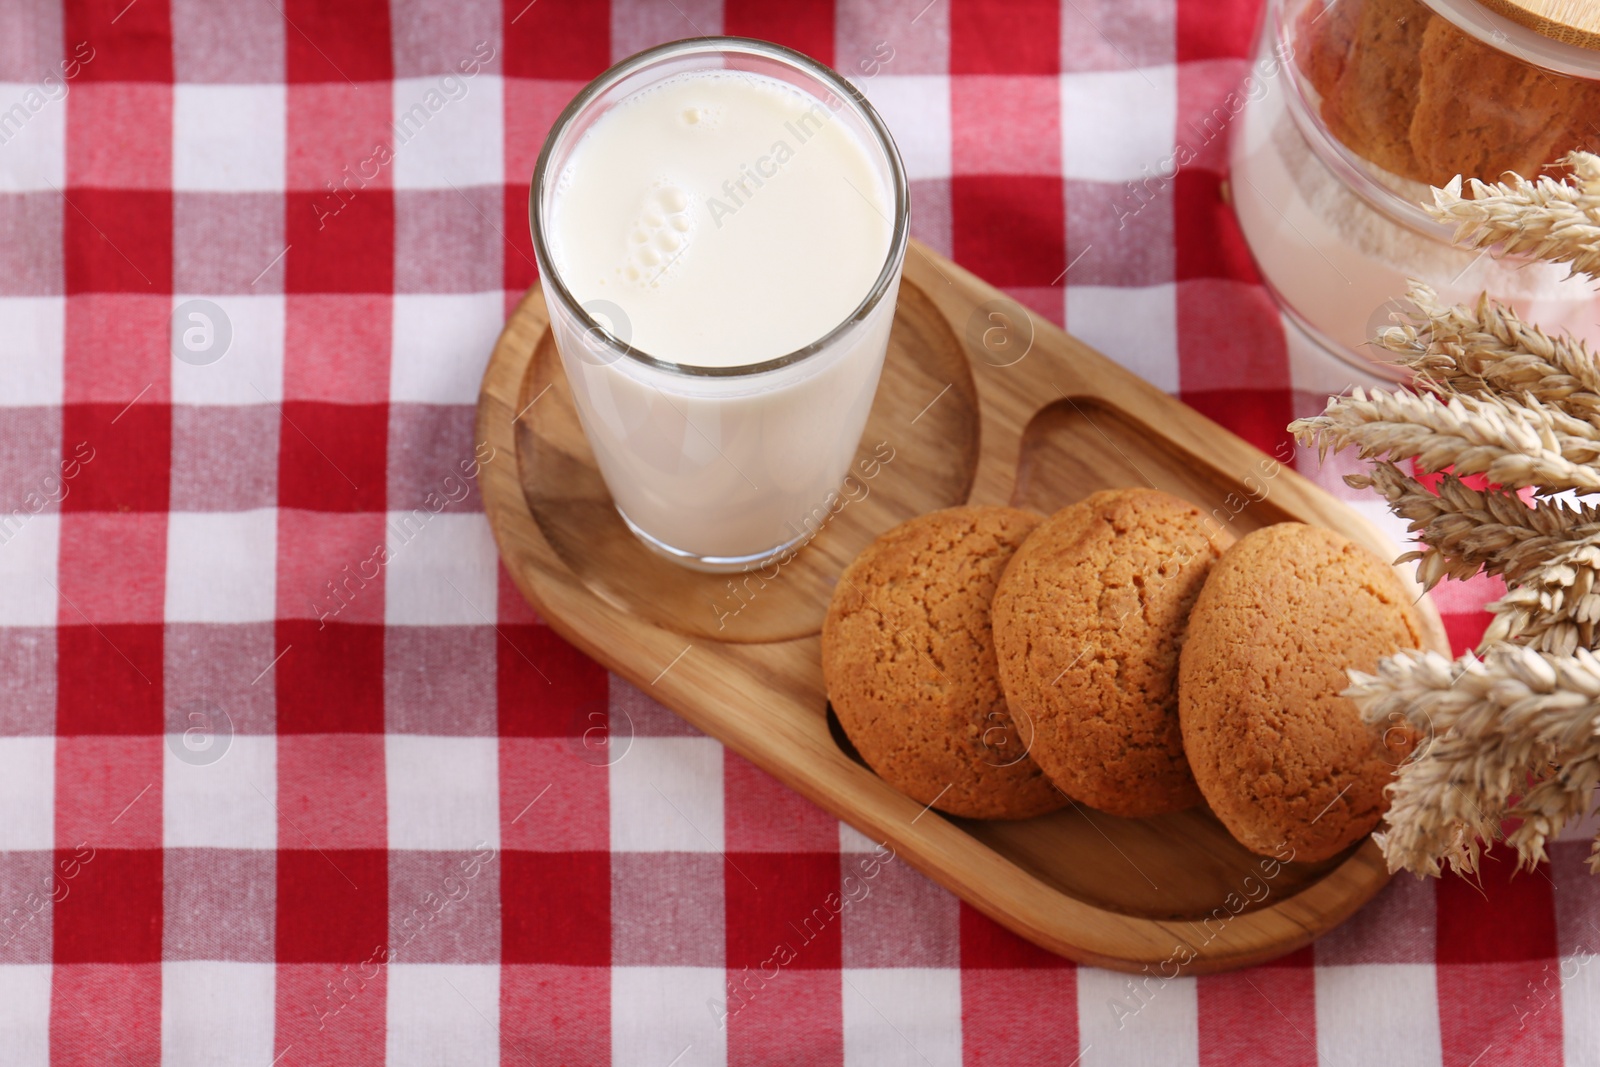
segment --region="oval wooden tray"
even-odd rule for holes
[[[630,536],[612,508],[579,426],[537,285],[524,298],[499,339],[485,376],[477,416],[477,436],[496,450],[480,477],[485,506],[507,568],[530,603],[568,640],[746,758],[900,856],[986,914],[1031,941],[1080,962],[1136,972],[1147,966],[1196,975],[1255,964],[1292,951],[1344,920],[1387,881],[1383,860],[1370,840],[1323,864],[1266,864],[1237,845],[1205,808],[1153,819],[1127,821],[1078,806],[1044,817],[1015,823],[966,821],[928,810],[889,787],[860,762],[831,723],[820,670],[817,632],[837,573],[871,537],[914,514],[964,501],[1014,504],[1047,513],[1103,487],[1148,484],[1193,500],[1242,532],[1294,519],[1337,529],[1389,559],[1397,552],[1364,518],[1292,471],[1077,341],[925,247],[914,246],[907,263],[882,384],[860,450],[856,489],[839,501],[819,501],[820,533],[790,565],[736,578],[685,571],[650,554]],[[1436,648],[1448,649],[1437,612],[1426,598],[1419,604]]]

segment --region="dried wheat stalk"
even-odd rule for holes
[[[1321,458],[1330,450],[1355,446],[1362,458],[1415,459],[1426,471],[1437,472],[1452,468],[1459,474],[1482,474],[1507,488],[1534,488],[1541,493],[1573,489],[1585,493],[1600,492],[1600,469],[1592,465],[1600,456],[1600,429],[1545,406],[1497,396],[1436,395],[1375,391],[1369,395],[1357,387],[1350,395],[1331,398],[1323,414],[1291,423],[1288,429],[1305,445],[1317,444]]]
[[[1481,572],[1502,576],[1513,584],[1534,567],[1581,544],[1600,543],[1600,508],[1543,498],[1530,506],[1514,493],[1498,489],[1474,490],[1452,474],[1441,476],[1436,493],[1402,472],[1394,463],[1379,462],[1368,475],[1348,475],[1344,481],[1355,488],[1374,488],[1384,497],[1395,514],[1410,521],[1409,530],[1425,549],[1403,555],[1396,563],[1418,561],[1418,578],[1429,590],[1444,577],[1465,580]]]
[[[1395,362],[1416,372],[1420,386],[1441,393],[1453,392],[1486,397],[1505,391],[1556,408],[1600,428],[1600,363],[1582,342],[1561,334],[1552,338],[1535,325],[1523,322],[1511,309],[1481,294],[1476,308],[1442,305],[1434,289],[1414,279],[1407,294],[1417,313],[1398,316],[1399,324],[1379,331],[1375,343],[1400,357]]]
[[[1403,391],[1331,398],[1323,415],[1290,425],[1300,440],[1326,448],[1356,447],[1364,458],[1414,459],[1426,472],[1445,473],[1435,494],[1388,461],[1348,483],[1378,489],[1423,547],[1401,558],[1417,561],[1424,585],[1483,572],[1502,576],[1509,584],[1477,655],[1457,659],[1409,650],[1381,660],[1375,674],[1352,673],[1351,696],[1374,726],[1403,722],[1428,739],[1392,783],[1386,832],[1376,835],[1391,869],[1438,875],[1445,863],[1462,873],[1476,870],[1483,851],[1503,836],[1525,867],[1547,860],[1546,844],[1588,811],[1600,776],[1600,658],[1600,509],[1545,499],[1525,504],[1515,490],[1592,492],[1600,474],[1600,363],[1579,340],[1550,336],[1483,294],[1473,308],[1443,306],[1432,289],[1414,282],[1410,294],[1416,309],[1376,339],[1414,373],[1421,396]],[[1568,157],[1571,181],[1470,182],[1472,199],[1463,199],[1460,179],[1435,192],[1434,217],[1457,224],[1457,243],[1570,264],[1572,274],[1600,275],[1600,157],[1578,152]],[[1498,487],[1474,491],[1454,475],[1482,473]],[[1600,874],[1599,838],[1589,863]],[[1504,834],[1506,820],[1521,820]]]
[[[1496,617],[1484,636],[1484,642],[1513,641],[1555,654],[1569,654],[1581,647],[1588,649],[1595,646],[1596,624],[1600,622],[1600,593],[1596,592],[1596,573],[1600,568],[1600,545],[1581,544],[1533,567],[1502,598],[1486,606]]]
[[[1592,647],[1596,624],[1600,621],[1600,595],[1595,592],[1600,571],[1600,510],[1543,499],[1531,507],[1506,490],[1472,490],[1451,474],[1442,477],[1437,495],[1390,463],[1378,463],[1370,475],[1350,475],[1345,480],[1354,487],[1378,489],[1396,515],[1410,520],[1410,531],[1425,548],[1402,555],[1396,563],[1418,561],[1418,579],[1430,590],[1444,576],[1464,580],[1481,572],[1504,577],[1513,588],[1488,608],[1497,616],[1484,641],[1518,640],[1544,651],[1567,653],[1580,646]]]
[[[1467,183],[1472,198],[1462,198],[1462,180],[1459,176],[1443,188],[1435,188],[1431,214],[1441,221],[1455,225],[1455,243],[1469,249],[1499,246],[1496,254],[1523,254],[1547,261],[1570,264],[1572,274],[1600,275],[1600,156],[1575,151],[1562,162],[1572,170],[1572,181],[1562,181],[1545,175],[1530,182],[1518,176],[1508,183],[1486,183],[1473,178]]]
[[[1434,652],[1403,652],[1381,661],[1376,674],[1351,673],[1352,688],[1346,691],[1372,726],[1386,729],[1403,722],[1424,738],[1415,759],[1403,768],[1392,788],[1387,832],[1377,836],[1391,869],[1438,875],[1445,861],[1456,871],[1475,871],[1481,853],[1480,844],[1500,840],[1505,819],[1524,820],[1505,839],[1517,851],[1520,866],[1547,860],[1545,845],[1569,822],[1585,815],[1594,785],[1600,781],[1600,661],[1588,648],[1557,656],[1505,643],[1490,646],[1481,658],[1469,655],[1453,661]],[[1591,854],[1590,867],[1600,873],[1600,851]]]

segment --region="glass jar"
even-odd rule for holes
[[[1432,285],[1447,302],[1470,302],[1485,289],[1549,331],[1563,329],[1592,340],[1600,338],[1600,316],[1591,287],[1559,266],[1455,248],[1450,228],[1431,219],[1421,205],[1433,202],[1431,189],[1460,176],[1498,182],[1508,174],[1560,173],[1560,161],[1572,150],[1600,147],[1600,33],[1539,18],[1527,9],[1549,6],[1535,0],[1267,0],[1251,93],[1231,146],[1233,204],[1258,267],[1294,326],[1312,346],[1381,374],[1384,353],[1367,343],[1399,307],[1412,277]]]

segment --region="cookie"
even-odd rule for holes
[[[1584,112],[1570,119],[1567,130],[1557,142],[1558,146],[1566,146],[1567,151],[1600,152],[1600,120],[1595,116],[1600,115],[1600,82],[1588,86],[1586,93],[1588,100]]]
[[[840,724],[866,763],[891,785],[918,801],[954,815],[982,818],[1022,819],[1052,811],[1067,803],[1026,753],[1026,744],[1011,717],[998,679],[990,618],[990,601],[1003,568],[1040,518],[1030,513],[1006,507],[958,507],[925,514],[890,530],[868,546],[841,575],[822,628],[822,665],[827,691]]]
[[[1443,19],[1432,19],[1421,43],[1419,92],[1410,128],[1410,140],[1425,181],[1442,186],[1457,175],[1497,182],[1509,170],[1531,179],[1575,146],[1572,130],[1573,117],[1595,114],[1594,84],[1556,75],[1524,63],[1460,31]]]
[[[1319,97],[1326,98],[1333,92],[1348,62],[1360,22],[1361,4],[1350,0],[1322,0],[1307,4],[1294,25],[1296,54],[1301,57],[1301,69]]]
[[[993,618],[1001,681],[1016,718],[1033,736],[1032,757],[1067,795],[1090,806],[1118,816],[1142,817],[1189,808],[1202,799],[1185,760],[1178,717],[1177,670],[1189,612],[1220,549],[1233,539],[1222,523],[1188,502],[1152,489],[1102,491],[1053,515],[1036,529],[1009,564],[995,594]]]
[[[1211,809],[1239,842],[1256,853],[1281,855],[1285,843],[1300,861],[1329,859],[1373,830],[1387,807],[1385,788],[1415,742],[1408,732],[1370,730],[1351,701],[1338,694],[1349,686],[1347,670],[1373,671],[1382,655],[1423,645],[1422,627],[1406,591],[1385,561],[1333,532],[1291,522],[1255,531],[1238,541],[1215,565],[1194,608],[1179,671],[1180,712],[1185,750],[1196,780]]]
[[[1338,22],[1328,28],[1328,49],[1349,51],[1330,93],[1325,93],[1320,112],[1331,133],[1357,154],[1396,175],[1420,181],[1427,179],[1412,147],[1411,127],[1418,100],[1423,36],[1435,19],[1419,0],[1344,0],[1339,6],[1356,5],[1358,20],[1348,44],[1339,38],[1346,31]]]

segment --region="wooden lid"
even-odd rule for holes
[[[1589,0],[1477,0],[1481,5],[1493,11],[1556,41],[1589,49],[1600,50],[1600,4]]]

